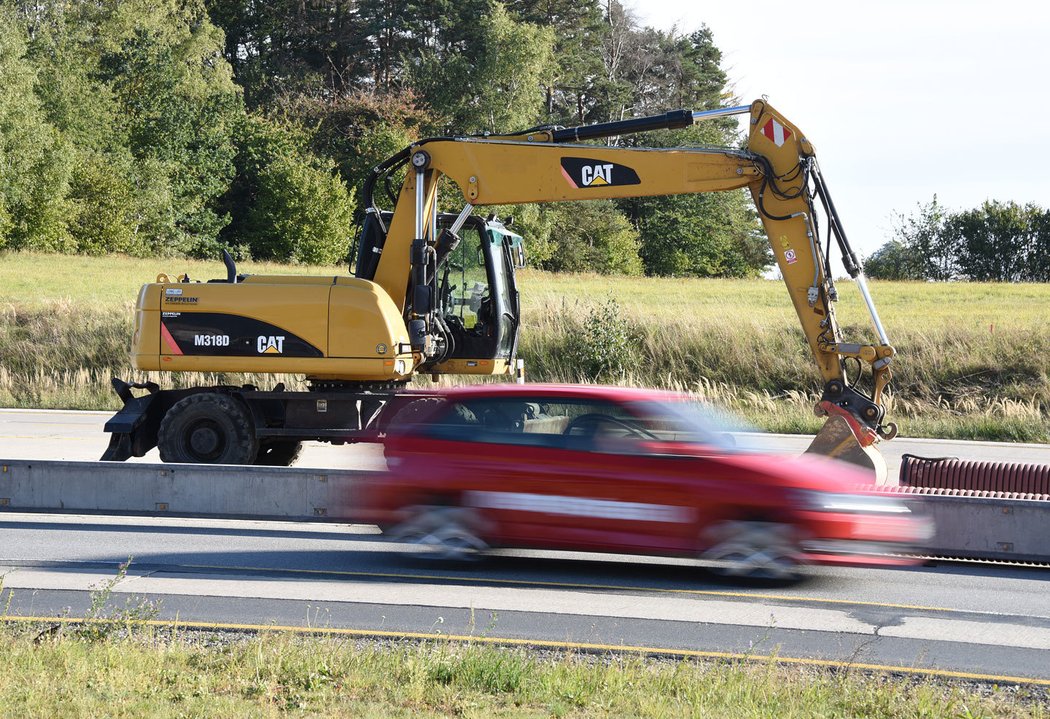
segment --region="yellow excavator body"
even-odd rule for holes
[[[132,347],[133,362],[138,369],[160,371],[275,373],[307,375],[321,379],[349,377],[378,382],[403,380],[410,377],[416,364],[401,314],[389,296],[374,282],[348,277],[287,276],[246,276],[242,282],[172,282],[165,277],[142,288],[136,307],[136,325]]]

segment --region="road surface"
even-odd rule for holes
[[[407,560],[371,526],[4,513],[0,517],[0,568],[4,603],[10,616],[84,616],[100,586],[112,585],[111,607],[121,607],[130,596],[148,597],[162,619],[262,626],[310,627],[364,633],[459,636],[486,641],[530,641],[577,648],[646,648],[687,655],[747,657],[777,656],[778,660],[842,664],[991,678],[995,681],[1034,680],[1050,685],[1050,570],[960,562],[904,569],[816,568],[809,579],[795,586],[741,586],[715,579],[687,561],[566,553],[506,552],[467,567],[429,566]],[[0,410],[0,458],[96,460],[107,443],[100,429],[109,413]],[[902,454],[1050,463],[1050,446],[898,439],[884,447],[893,474]],[[377,447],[309,445],[298,466],[376,469],[384,463]],[[773,437],[783,451],[798,451],[807,444],[805,437]],[[127,576],[114,583],[119,563],[133,557]]]
[[[109,606],[120,608],[132,597],[147,598],[158,607],[158,619],[407,634],[470,636],[492,640],[532,640],[579,647],[640,647],[713,656],[764,657],[988,676],[1037,679],[1050,685],[1050,570],[960,563],[902,569],[814,568],[809,579],[794,586],[743,586],[715,579],[690,562],[574,553],[507,552],[466,567],[419,564],[400,555],[401,546],[383,541],[373,527],[266,522],[0,514],[0,568],[7,614],[47,617],[84,615],[91,603],[90,592],[114,581],[119,563],[134,558],[125,578],[114,584]]]

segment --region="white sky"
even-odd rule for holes
[[[736,1],[625,0],[643,24],[688,33],[705,24],[711,29],[733,89],[743,105],[763,95],[810,138],[850,242],[865,257],[890,238],[896,214],[910,215],[935,195],[950,210],[972,209],[987,199],[1050,206],[1050,97],[1046,89],[1050,65],[1050,3],[1033,0],[896,0],[788,2],[765,0]]]

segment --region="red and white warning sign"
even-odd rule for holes
[[[763,126],[762,131],[764,135],[775,143],[778,147],[782,146],[792,134],[790,130],[772,118]]]

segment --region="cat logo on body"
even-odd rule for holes
[[[259,354],[282,354],[285,336],[270,336],[260,335],[257,339],[257,350]]]

